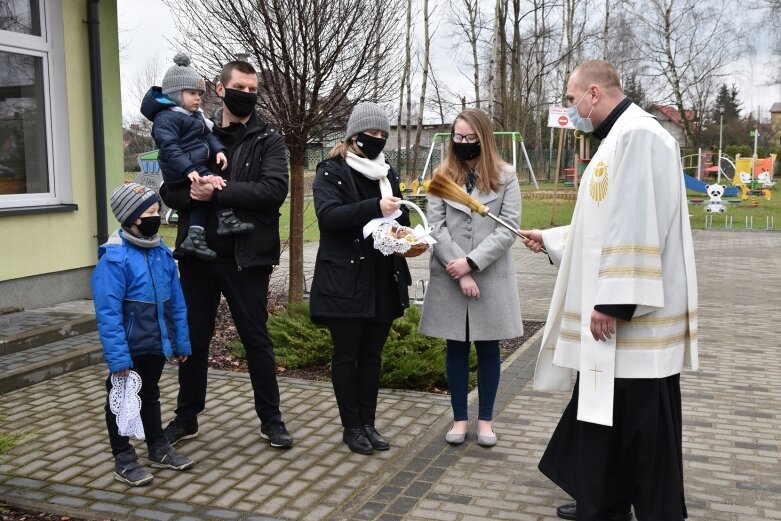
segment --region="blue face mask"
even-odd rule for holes
[[[593,104],[590,113],[585,118],[580,115],[578,109],[579,104],[590,91],[586,91],[579,101],[574,105],[567,109],[570,121],[576,129],[584,133],[591,133],[594,129],[593,123],[590,117],[594,109]]]

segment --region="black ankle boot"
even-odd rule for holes
[[[193,255],[200,260],[209,261],[214,261],[217,256],[216,252],[210,249],[207,244],[204,230],[199,227],[190,227],[186,238],[179,246],[178,250],[179,250],[186,255]]]
[[[250,223],[246,223],[238,219],[232,209],[227,208],[217,210],[217,218],[218,222],[217,235],[220,236],[237,235],[249,233],[254,229],[254,224]]]
[[[352,452],[364,455],[369,455],[373,453],[373,449],[372,445],[363,432],[362,427],[345,427],[343,434],[343,440]]]

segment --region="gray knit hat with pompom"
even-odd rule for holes
[[[189,67],[191,61],[188,55],[181,53],[177,53],[173,59],[175,65],[168,69],[162,81],[162,93],[170,96],[172,94],[179,93],[184,90],[197,90],[204,94],[206,87],[205,80],[193,69]]]

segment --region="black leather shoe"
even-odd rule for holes
[[[559,506],[556,511],[557,516],[562,519],[573,520],[577,520],[577,514],[576,503],[572,503]]]
[[[577,520],[577,512],[576,503],[570,503],[558,507],[556,513],[559,518],[570,520]],[[627,512],[614,512],[608,511],[603,518],[603,521],[631,521],[633,517],[631,510]]]
[[[369,455],[373,454],[373,447],[369,440],[365,435],[361,427],[345,427],[343,434],[343,440],[352,452],[364,455]]]
[[[362,428],[364,434],[369,441],[373,449],[381,451],[389,450],[390,446],[389,442],[385,438],[379,434],[373,425],[364,425]]]

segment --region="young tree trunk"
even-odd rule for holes
[[[475,107],[479,110],[481,106],[480,87],[480,65],[478,57],[478,36],[477,25],[479,14],[479,7],[476,1],[474,3],[469,0],[463,0],[467,10],[469,21],[469,39],[472,53],[473,77],[475,96]]]
[[[413,155],[413,169],[417,176],[419,168],[418,161],[423,124],[424,110],[426,98],[426,93],[428,81],[428,77],[430,50],[431,39],[429,33],[429,19],[428,0],[423,0],[424,30],[424,55],[422,73],[422,82],[415,137],[415,147]]]
[[[288,242],[289,254],[289,288],[288,299],[291,304],[303,301],[304,282],[303,263],[303,227],[304,205],[304,162],[306,147],[306,137],[286,136],[286,142],[290,155],[290,230]]]
[[[407,0],[406,27],[406,48],[405,65],[406,93],[405,143],[405,174],[409,176],[410,170],[410,152],[409,148],[411,131],[410,127],[412,106],[411,99],[411,42],[412,24],[411,20],[412,14],[412,0]]]
[[[605,16],[603,34],[603,60],[608,61],[609,28],[610,12],[610,0],[605,0]]]

